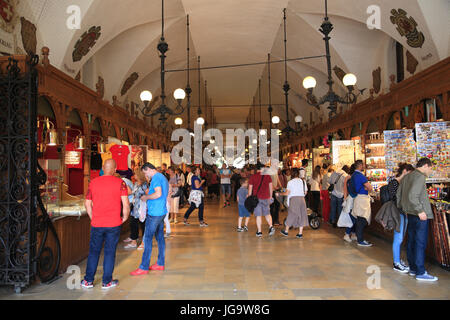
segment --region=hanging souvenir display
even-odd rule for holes
[[[446,122],[440,122],[418,123],[415,125],[416,129],[417,149],[417,158],[428,157],[433,163],[433,173],[428,177],[427,182],[450,182],[450,122]]]
[[[413,131],[409,129],[399,130],[384,131],[385,155],[385,162],[387,173],[387,177],[394,176],[399,163],[406,163],[410,164],[415,165],[417,158],[416,145],[413,134]]]

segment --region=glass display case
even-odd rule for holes
[[[40,190],[41,196],[43,202],[45,206],[52,205],[58,205],[61,197],[61,192],[60,187],[62,183],[62,180],[60,172],[61,168],[61,160],[43,159],[38,160],[40,166],[43,168],[47,175],[47,181],[44,185],[40,186]]]

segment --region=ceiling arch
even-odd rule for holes
[[[50,63],[73,76],[87,64],[92,66],[90,86],[94,84],[98,76],[103,76],[105,84],[105,99],[111,99],[112,95],[117,95],[122,102],[138,101],[141,88],[150,88],[155,96],[160,90],[160,62],[156,48],[161,32],[161,0],[53,0],[20,1],[19,8],[25,17],[37,25],[38,47],[47,46],[51,49]],[[165,0],[165,34],[170,50],[167,54],[167,66],[176,69],[186,67],[186,14],[191,16],[191,67],[196,67],[196,56],[200,54],[203,66],[212,66],[266,61],[269,51],[274,59],[283,59],[283,8],[287,8],[288,46],[288,58],[325,54],[323,35],[318,31],[324,15],[324,1],[288,0],[232,0],[222,1],[200,0]],[[449,56],[450,23],[448,19],[450,7],[448,0],[358,0],[349,5],[348,0],[334,0],[328,2],[330,19],[335,28],[331,34],[331,47],[332,65],[357,75],[359,88],[372,88],[372,70],[380,66],[382,73],[382,90],[388,90],[390,74],[395,73],[395,40],[400,43],[419,61],[418,72]],[[236,104],[251,104],[252,98],[257,92],[258,79],[262,79],[263,96],[267,96],[267,65],[217,70],[201,70],[201,101],[204,105],[204,80],[208,80],[208,96],[218,105]],[[291,85],[290,106],[307,120],[312,109],[297,96],[306,94],[300,82],[307,74],[316,77],[318,85],[314,92],[319,96],[326,93],[326,63],[325,58],[288,62],[288,78]],[[414,48],[408,45],[406,37],[402,37],[394,24],[390,21],[391,9],[401,9],[407,11],[407,17],[412,16],[417,23],[417,29],[426,37],[422,47]],[[84,32],[93,26],[101,26],[101,35],[97,42],[79,62],[73,62],[72,55],[75,44]],[[214,108],[214,113],[218,122],[245,122],[251,108],[238,108]],[[272,65],[273,96],[284,102],[281,86],[284,81],[283,63]],[[67,7],[73,4],[80,6],[82,17],[81,30],[66,29]],[[367,9],[372,4],[378,5],[381,11],[381,30],[369,30],[366,25],[368,16]],[[186,86],[186,72],[167,73],[167,95],[171,94],[173,89]],[[121,87],[132,72],[139,72],[139,78],[126,95],[120,96]],[[192,105],[198,105],[197,72],[191,71]],[[345,89],[333,71],[336,91],[343,93]],[[196,117],[194,109],[190,117]]]

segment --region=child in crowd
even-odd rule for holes
[[[247,178],[242,178],[240,181],[241,187],[237,192],[237,197],[239,213],[238,225],[237,232],[243,232],[243,231],[247,232],[248,230],[248,224],[250,216],[250,214],[247,209],[246,209],[244,204],[246,199],[248,195],[248,185],[249,179]],[[244,217],[245,219],[245,224],[243,228],[242,227],[242,221]]]

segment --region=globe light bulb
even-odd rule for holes
[[[174,121],[176,125],[182,125],[183,123],[183,122],[182,118],[179,117],[174,120]]]
[[[196,121],[198,125],[204,125],[205,121],[204,118],[200,117],[196,119]]]
[[[301,123],[303,119],[300,115],[297,115],[295,118],[295,122],[297,123]]]
[[[280,122],[280,118],[278,116],[274,116],[272,119],[272,123],[275,124],[279,124]]]
[[[144,91],[142,91],[140,95],[140,98],[142,102],[148,102],[152,100],[152,95],[150,91],[146,90]]]
[[[186,96],[186,94],[184,90],[180,88],[175,90],[173,95],[176,100],[184,100]]]
[[[356,76],[353,74],[349,73],[345,75],[343,79],[343,82],[345,86],[354,86],[356,84],[357,80]]]
[[[303,83],[303,87],[306,89],[310,89],[315,88],[316,84],[317,83],[315,78],[311,76],[307,76],[309,77],[304,78]]]

